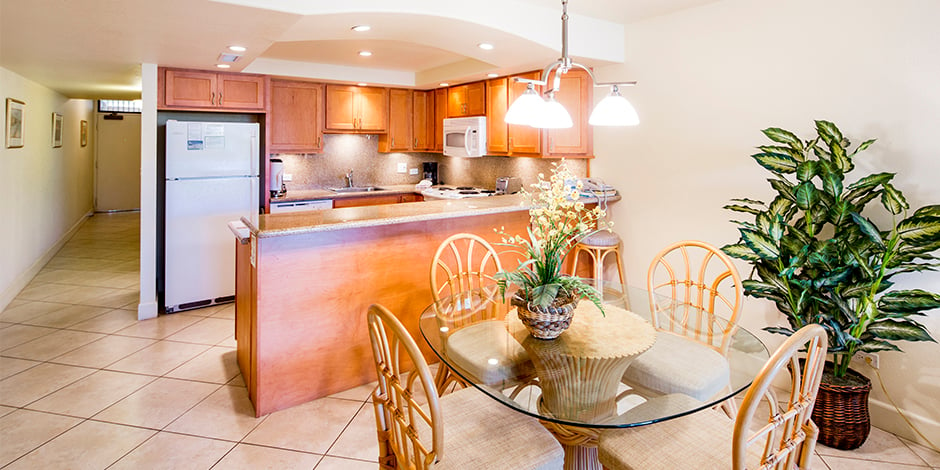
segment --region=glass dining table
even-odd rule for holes
[[[587,299],[580,302],[568,329],[556,339],[544,340],[531,336],[518,318],[515,306],[510,305],[511,291],[502,296],[495,285],[445,297],[427,307],[420,318],[420,331],[427,344],[446,366],[463,380],[491,398],[516,411],[539,419],[565,448],[565,469],[601,469],[597,458],[597,438],[604,429],[649,425],[697,412],[718,405],[746,389],[769,357],[767,349],[755,335],[740,327],[734,330],[726,356],[728,364],[727,385],[716,395],[703,399],[679,393],[663,393],[623,378],[631,362],[650,348],[658,336],[671,333],[655,330],[650,323],[651,299],[646,290],[609,283],[603,286],[603,313]],[[671,299],[655,297],[658,315],[669,310]]]

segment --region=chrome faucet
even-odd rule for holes
[[[351,169],[346,173],[345,177],[347,181],[347,187],[351,187],[350,188],[354,186],[353,181],[353,170]]]

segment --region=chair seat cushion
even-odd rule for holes
[[[639,356],[630,364],[623,377],[627,385],[634,384],[664,393],[681,393],[702,401],[708,400],[729,384],[730,372],[729,365],[725,357],[710,347],[675,334],[659,332],[655,343],[651,348]]]
[[[474,388],[465,388],[440,397],[443,419],[444,441],[443,458],[432,467],[437,469],[562,469],[564,462],[564,452],[557,440],[535,419],[513,410],[484,395],[481,391]],[[431,443],[429,436],[425,442]]]
[[[534,375],[534,368],[525,351],[520,344],[507,333],[505,322],[498,320],[487,320],[457,330],[447,337],[445,346],[447,354],[454,364],[487,385],[501,385],[508,381],[514,382],[517,378]]]
[[[621,241],[621,240],[618,234],[614,232],[603,229],[590,234],[582,239],[580,243],[587,245],[610,247],[617,246]]]
[[[693,469],[701,470],[714,469],[730,469],[732,464],[732,446],[734,422],[722,413],[711,409],[706,409],[687,416],[639,427],[612,430],[601,433],[598,448],[598,458],[605,468],[612,470]],[[748,447],[747,468],[759,468],[761,453],[760,445]]]

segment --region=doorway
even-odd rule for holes
[[[141,118],[139,114],[106,114],[98,113],[96,120],[96,170],[95,211],[104,212],[139,210],[140,204]]]

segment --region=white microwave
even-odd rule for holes
[[[485,155],[487,150],[486,133],[486,117],[446,118],[443,122],[443,151],[444,155],[456,157],[481,157]]]

